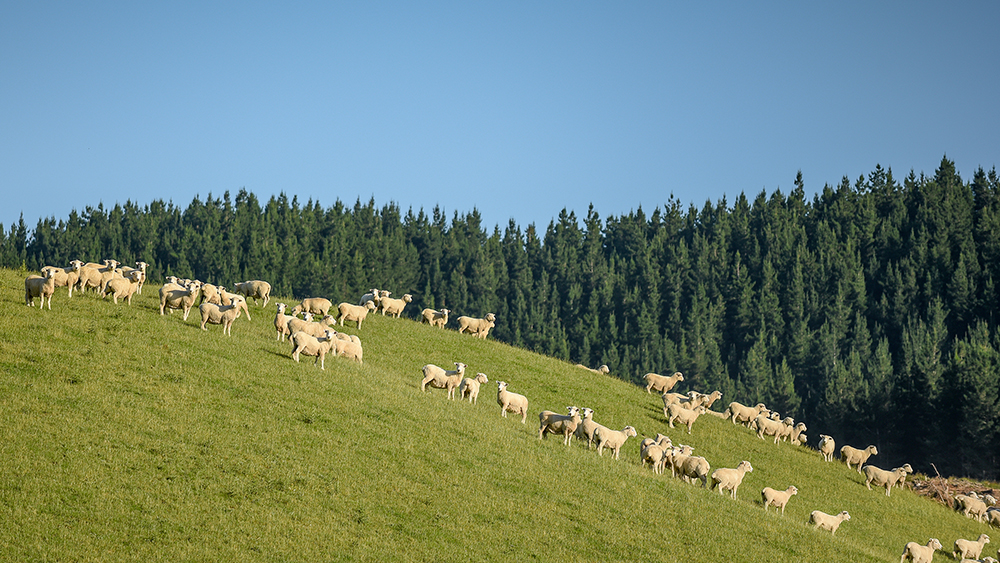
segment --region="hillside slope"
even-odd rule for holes
[[[251,303],[252,320],[238,319],[229,338],[216,325],[199,331],[197,310],[185,323],[179,313],[159,316],[155,284],[129,306],[58,290],[50,312],[23,305],[23,272],[0,269],[0,443],[2,448],[0,554],[4,560],[155,561],[242,559],[268,561],[502,561],[877,561],[896,560],[906,542],[938,537],[947,547],[958,537],[975,538],[987,528],[909,491],[867,491],[860,476],[839,463],[824,463],[814,450],[761,441],[746,429],[709,416],[697,421],[692,435],[665,426],[659,397],[616,379],[599,376],[554,359],[405,320],[370,316],[360,333],[365,351],[364,366],[328,357],[326,370],[289,359],[290,345],[274,341],[273,306],[264,311]],[[639,467],[637,438],[628,440],[618,461],[575,443],[567,449],[558,439],[537,440],[537,411],[574,405],[593,407],[596,420],[616,429],[631,423],[645,436],[662,432],[691,445],[715,467],[735,467],[743,458],[753,462],[736,501]],[[420,367],[429,362],[449,367],[456,360],[490,376],[477,405],[447,400],[443,389],[420,393]],[[531,400],[528,424],[501,417],[494,398],[498,379]],[[800,487],[783,516],[761,510],[760,488]],[[807,525],[808,513],[814,509],[852,514],[834,538]]]

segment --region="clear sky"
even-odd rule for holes
[[[164,199],[184,208],[193,198],[247,189],[264,201],[280,192],[329,207],[338,199],[352,205],[358,198],[430,212],[437,205],[448,215],[479,209],[489,230],[510,220],[543,228],[565,207],[583,217],[591,202],[602,217],[662,206],[672,194],[685,205],[791,188],[800,169],[809,193],[870,173],[880,163],[901,180],[911,170],[932,174],[946,154],[965,180],[1000,161],[1000,2],[534,2],[52,2],[6,2],[0,13],[0,218],[6,230],[23,213],[29,229],[42,217],[65,219],[73,208]]]

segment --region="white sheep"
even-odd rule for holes
[[[47,270],[53,270],[55,273],[55,288],[68,287],[68,295],[71,299],[74,286],[77,284],[79,277],[79,265],[83,263],[77,261],[73,261],[68,268],[61,268],[50,266],[46,266],[41,269],[42,278],[47,276]]]
[[[776,509],[780,508],[782,516],[784,511],[785,507],[792,496],[797,494],[798,490],[793,484],[783,491],[779,491],[769,487],[765,487],[761,492],[762,500],[765,511],[767,511],[769,505],[774,505]]]
[[[112,294],[115,305],[119,298],[124,298],[129,306],[131,302],[132,295],[138,291],[139,283],[141,279],[141,272],[137,270],[133,270],[127,274],[127,278],[109,280],[104,289],[104,297],[106,298],[108,294]]]
[[[468,394],[468,401],[473,404],[477,404],[481,384],[488,383],[488,378],[486,374],[481,372],[477,374],[475,378],[464,378],[459,387],[459,396],[460,400],[464,400]]]
[[[442,309],[439,311],[432,309],[426,308],[421,311],[422,323],[426,323],[432,326],[436,326],[442,328],[448,323],[448,316],[451,311],[447,309]]]
[[[271,291],[271,286],[268,282],[260,280],[251,280],[243,282],[236,283],[234,287],[234,292],[244,295],[246,299],[253,299],[256,305],[258,299],[262,301],[261,306],[265,308],[269,300],[269,296]]]
[[[833,536],[842,522],[851,520],[849,513],[845,510],[836,515],[830,515],[815,509],[810,515],[810,523],[814,524],[814,528],[828,530]]]
[[[682,478],[686,481],[693,484],[693,480],[701,480],[702,484],[702,488],[706,488],[711,469],[709,463],[704,457],[696,456],[687,456],[683,461],[680,467],[679,472]]]
[[[600,425],[595,431],[595,439],[597,442],[597,449],[599,456],[603,455],[603,450],[605,446],[609,447],[613,452],[614,459],[619,459],[620,450],[627,438],[637,436],[635,428],[631,426],[626,426],[622,431],[612,430]]]
[[[862,471],[866,478],[865,484],[869,490],[872,490],[871,484],[873,483],[877,486],[885,486],[885,496],[890,496],[891,489],[895,483],[901,479],[904,479],[907,474],[913,472],[912,468],[908,463],[890,471],[881,469],[872,465],[865,465]]]
[[[588,442],[588,449],[592,448],[594,440],[594,434],[596,430],[600,425],[593,420],[594,410],[586,407],[582,409],[581,422],[577,427],[574,433],[577,438]]]
[[[303,312],[309,312],[314,314],[327,315],[332,306],[332,302],[324,298],[316,297],[303,299],[301,303],[292,308],[291,313],[294,317]]]
[[[953,558],[956,559],[962,558],[977,559],[980,557],[985,544],[990,543],[990,539],[988,535],[984,533],[979,536],[978,540],[957,539],[954,544]]]
[[[35,297],[40,297],[40,302],[39,309],[43,309],[46,305],[46,299],[48,299],[48,309],[51,310],[51,298],[55,290],[55,281],[56,273],[52,270],[48,270],[45,276],[31,275],[26,278],[24,283],[25,289],[25,300],[27,306],[34,306],[33,301]]]
[[[199,304],[202,304],[206,302],[223,305],[221,295],[226,289],[222,286],[218,286],[207,283],[201,286],[201,300]]]
[[[483,339],[485,339],[490,329],[494,327],[496,318],[495,314],[491,312],[487,314],[485,318],[477,318],[465,316],[460,316],[457,320],[459,325],[458,332],[463,333],[467,331],[471,334]]]
[[[276,340],[284,341],[286,336],[290,336],[291,332],[288,327],[288,322],[297,317],[293,317],[284,313],[287,305],[280,302],[276,304],[277,312],[274,321],[274,325],[277,333]]]
[[[871,455],[878,455],[877,446],[871,445],[862,450],[845,444],[841,449],[841,457],[850,469],[852,464],[857,464],[857,472],[862,475],[862,466]]]
[[[710,408],[716,401],[722,397],[721,391],[716,390],[710,394],[706,394],[695,391],[689,391],[686,399],[680,399],[679,403],[689,409],[694,409],[700,406]]]
[[[88,288],[97,288],[101,285],[102,270],[103,266],[83,264],[78,261],[74,261],[78,266],[78,274],[77,287],[79,291],[84,291]]]
[[[654,474],[662,474],[664,465],[666,464],[668,451],[672,446],[670,438],[664,435],[658,434],[656,438],[646,438],[640,445],[640,459],[644,467],[647,462],[651,465]]]
[[[241,311],[246,313],[248,320],[252,320],[244,298],[240,296],[236,296],[230,305],[218,305],[210,303],[203,303],[199,308],[201,315],[201,329],[207,331],[206,324],[221,324],[223,327],[223,334],[231,335],[231,327],[235,319],[239,318]]]
[[[360,339],[354,335],[350,335],[349,338],[337,338],[336,347],[336,354],[341,357],[351,359],[363,365],[363,348]],[[335,337],[341,334],[338,332]]]
[[[675,421],[686,426],[688,434],[691,434],[693,425],[700,415],[705,413],[707,410],[703,405],[694,410],[689,410],[678,404],[671,404],[668,408],[668,425],[673,429]]]
[[[430,384],[432,388],[447,389],[447,393],[448,399],[454,399],[455,391],[459,386],[465,373],[466,364],[459,362],[455,362],[456,370],[447,370],[433,364],[428,364],[422,367],[423,378],[421,382],[421,390],[425,391],[427,385]]]
[[[582,364],[576,364],[576,367],[580,368],[585,369],[596,374],[602,375],[606,375],[610,373],[610,368],[606,364],[602,364],[599,368],[596,369],[590,368]]]
[[[687,396],[683,394],[669,392],[665,392],[662,394],[663,406],[663,413],[665,418],[669,418],[669,406],[673,404],[678,404]]]
[[[312,321],[312,313],[305,313],[306,318],[302,319],[295,317],[289,317],[287,320],[287,328],[290,333],[302,331],[315,337],[319,338],[323,336],[327,328],[335,324],[334,316],[329,315],[325,315],[320,321],[316,322]]]
[[[313,364],[320,363],[321,370],[325,370],[325,355],[331,351],[338,341],[334,336],[334,331],[328,328],[323,338],[319,338],[301,331],[291,335],[289,339],[293,344],[291,357],[298,363],[300,354],[317,357]],[[203,306],[208,305],[215,305],[213,304],[203,304]]]
[[[931,563],[934,551],[943,549],[943,547],[939,540],[931,537],[927,545],[922,545],[915,542],[908,542],[905,546],[901,558],[900,563],[902,563],[909,559],[914,563]]]
[[[646,373],[643,377],[647,384],[646,389],[649,394],[653,388],[662,393],[668,392],[679,382],[684,381],[683,374],[679,371],[670,376],[665,376],[654,373]]]
[[[685,463],[692,455],[694,448],[688,445],[681,444],[677,446],[671,446],[666,452],[665,463],[671,467],[672,477],[676,477],[681,474]]]
[[[528,399],[524,396],[507,390],[508,383],[503,381],[498,382],[497,402],[501,409],[502,417],[506,417],[508,412],[522,415],[522,424],[525,424],[528,408]]]
[[[760,439],[764,439],[765,435],[774,437],[773,443],[777,444],[783,431],[786,427],[786,425],[779,421],[773,420],[763,415],[758,415],[754,422],[757,429],[757,434]]]
[[[392,317],[399,318],[406,305],[412,302],[412,295],[406,293],[401,299],[391,298],[385,298],[381,299],[378,306],[381,311],[381,313],[384,317],[387,313]]]
[[[792,426],[787,429],[787,433],[783,435],[782,439],[788,438],[789,442],[793,444],[803,444],[805,440],[799,439],[807,429],[806,424],[800,422]]]
[[[340,326],[343,326],[345,320],[355,321],[359,330],[369,311],[375,310],[375,306],[374,302],[370,301],[364,306],[350,304],[345,302],[339,304],[338,309],[339,313],[337,317]]]
[[[725,418],[731,419],[733,424],[742,423],[749,426],[750,422],[755,420],[758,416],[769,412],[763,403],[759,403],[754,407],[749,407],[735,401],[730,403],[726,410],[723,414]]]
[[[200,292],[200,285],[196,282],[187,288],[173,283],[168,283],[161,287],[159,291],[160,299],[160,314],[164,315],[164,310],[183,309],[183,318],[186,322],[190,311]]]
[[[564,445],[569,446],[571,437],[582,420],[579,413],[579,408],[575,406],[568,406],[568,415],[562,415],[555,412],[546,410],[539,413],[539,419],[540,425],[538,433],[539,439],[544,439],[549,433],[560,434],[564,437]]]
[[[833,456],[835,451],[835,441],[830,435],[820,435],[821,439],[818,445],[818,448],[825,461],[829,462],[833,460]]]
[[[980,522],[984,521],[988,508],[984,501],[970,495],[959,494],[954,496],[956,503],[956,510],[961,510],[966,517],[973,517]]]
[[[712,483],[710,489],[715,489],[717,485],[720,495],[724,494],[724,490],[729,490],[733,499],[736,498],[737,491],[744,477],[745,473],[754,471],[749,461],[743,460],[735,469],[731,468],[719,468],[711,473],[711,477]]]
[[[131,271],[139,272],[139,276],[138,285],[136,293],[141,295],[143,286],[147,278],[146,273],[148,266],[147,262],[140,261],[136,261],[136,268],[126,267],[121,268],[123,275],[127,276]]]
[[[375,304],[377,308],[379,303],[380,297],[380,291],[376,288],[372,288],[369,293],[363,294],[358,303],[358,305],[364,306],[368,302],[372,300]]]
[[[989,507],[985,515],[985,519],[988,524],[994,527],[1000,528],[1000,509],[992,507]],[[1000,550],[998,550],[998,556],[1000,556]]]

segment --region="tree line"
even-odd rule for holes
[[[450,308],[457,315],[498,315],[491,336],[510,344],[588,366],[609,365],[612,375],[638,384],[645,372],[684,372],[686,388],[723,391],[723,402],[762,403],[807,423],[813,444],[821,433],[862,448],[873,442],[881,451],[876,464],[887,468],[909,462],[920,471],[994,479],[1000,478],[1000,318],[995,314],[1000,276],[1000,183],[995,168],[964,181],[946,156],[932,177],[912,172],[900,182],[882,166],[852,182],[847,178],[807,199],[801,172],[787,195],[778,190],[686,207],[671,194],[661,208],[602,218],[592,205],[582,217],[564,209],[541,233],[534,224],[485,227],[477,210],[449,218],[436,206],[430,214],[389,204],[335,202],[329,207],[280,194],[262,204],[252,192],[195,199],[184,208],[160,200],[72,211],[67,219],[43,218],[30,232],[23,221],[0,231],[0,266],[31,268],[107,258],[148,262],[151,280],[174,275],[226,285],[249,279],[267,279],[275,294],[354,301],[373,286],[414,296],[407,315],[415,319],[422,308]]]

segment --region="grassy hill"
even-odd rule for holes
[[[23,305],[23,272],[0,269],[0,519],[0,558],[12,561],[371,561],[394,560],[421,561],[895,561],[906,542],[937,537],[949,548],[957,537],[976,538],[986,527],[908,491],[867,491],[860,475],[839,463],[826,463],[811,449],[762,441],[746,429],[712,417],[700,418],[691,436],[666,426],[659,397],[617,379],[596,375],[554,359],[405,320],[370,316],[360,333],[366,355],[363,367],[342,358],[327,358],[327,369],[290,360],[290,345],[274,341],[273,310],[250,305],[253,320],[238,319],[229,338],[216,326],[201,332],[197,310],[185,323],[179,313],[159,316],[155,283],[129,306],[57,290],[51,312]],[[575,443],[566,449],[559,439],[537,439],[537,411],[575,405],[593,407],[597,421],[618,429],[630,423],[646,436],[662,432],[693,447],[715,467],[734,467],[744,458],[753,463],[735,500],[641,468],[638,461],[638,439],[629,439],[617,461]],[[477,405],[447,400],[443,389],[420,393],[420,368],[428,362],[448,367],[456,360],[490,376]],[[497,379],[530,398],[528,423],[501,417],[494,397]],[[793,483],[801,490],[782,515],[762,511],[759,491],[765,486],[783,489]],[[852,513],[834,537],[806,524],[813,509]]]

